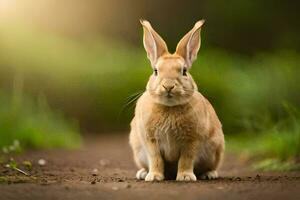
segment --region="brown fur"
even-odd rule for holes
[[[135,115],[131,123],[130,142],[133,152],[135,161],[139,170],[136,175],[138,179],[145,179],[146,181],[163,180],[166,175],[175,169],[177,172],[176,180],[183,181],[195,181],[197,176],[205,175],[209,178],[217,178],[217,171],[223,156],[224,146],[224,138],[221,124],[211,104],[197,91],[197,87],[190,74],[185,75],[182,71],[184,67],[189,67],[198,52],[201,42],[196,40],[200,35],[200,28],[203,23],[197,22],[195,26],[178,44],[177,51],[173,54],[168,53],[167,48],[161,37],[155,31],[155,36],[149,35],[154,31],[149,22],[142,22],[144,30],[144,44],[153,68],[158,71],[158,75],[152,75],[149,80],[146,91],[139,99],[136,106]],[[163,55],[158,53],[163,51]]]

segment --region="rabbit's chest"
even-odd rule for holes
[[[192,122],[193,118],[189,115],[184,114],[181,112],[160,112],[156,110],[156,112],[151,114],[148,120],[146,127],[148,127],[147,133],[149,137],[155,138],[158,142],[163,156],[166,160],[170,161],[174,161],[178,159],[180,150],[182,146],[185,143],[190,141],[196,139],[197,135],[196,130],[195,123]]]
[[[192,112],[188,109],[184,107],[168,108],[162,107],[164,108],[159,108],[153,109],[149,116],[145,125],[148,133],[150,137],[154,137],[158,140],[162,138],[171,138],[175,140],[185,140],[192,139],[195,137],[197,126],[196,118]]]

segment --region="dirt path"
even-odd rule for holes
[[[215,199],[219,198],[226,199],[270,199],[274,200],[279,199],[300,199],[300,173],[261,173],[249,171],[245,163],[242,163],[232,156],[227,156],[220,173],[221,179],[210,181],[198,181],[194,183],[183,183],[172,181],[166,181],[159,183],[146,183],[142,181],[138,181],[134,179],[136,169],[133,163],[130,150],[127,142],[127,138],[123,136],[104,136],[96,138],[90,139],[86,141],[84,147],[80,150],[73,151],[59,150],[37,151],[27,152],[22,155],[16,157],[17,161],[29,160],[33,163],[33,167],[30,178],[13,171],[8,170],[0,166],[0,176],[5,176],[7,181],[0,183],[0,199],[6,200],[13,199],[26,199],[30,200],[39,199],[61,199],[65,200],[88,199],[157,199]],[[46,166],[39,166],[37,162],[41,157],[47,161]],[[98,176],[92,176],[93,169],[98,169]]]

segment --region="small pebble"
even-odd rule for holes
[[[33,169],[32,168],[32,163],[30,161],[26,160],[21,163],[29,170]]]
[[[38,162],[39,165],[42,166],[46,165],[46,160],[42,159],[39,159]]]
[[[92,170],[92,174],[93,176],[97,176],[98,174],[98,168],[97,170],[96,168]]]
[[[110,161],[106,159],[101,159],[99,162],[100,165],[104,167],[105,166],[109,165]]]
[[[115,191],[120,189],[116,186],[114,186],[113,185],[112,190],[116,190]]]

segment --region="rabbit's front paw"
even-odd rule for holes
[[[154,172],[149,172],[145,178],[145,181],[160,181],[164,180],[164,175],[162,173]]]
[[[178,173],[176,179],[178,181],[196,181],[197,179],[194,173],[192,172],[180,172],[182,173]]]

